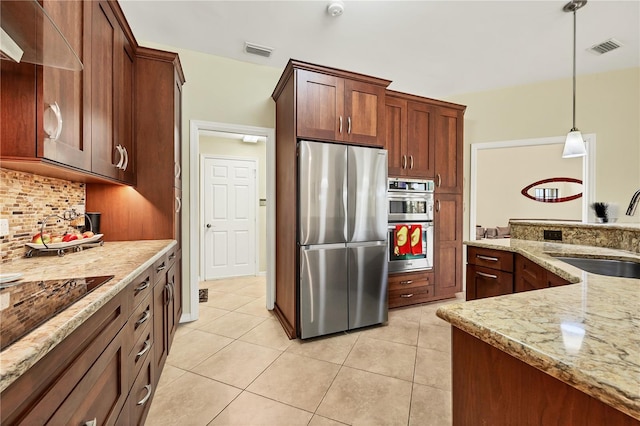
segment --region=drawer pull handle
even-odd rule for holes
[[[401,294],[400,297],[403,298],[409,298],[413,297],[414,294]]]
[[[400,284],[405,285],[407,285],[413,283],[413,280],[406,280],[404,281],[400,281]]]
[[[405,155],[403,155],[402,160],[402,169],[406,169],[407,160],[407,156]]]
[[[476,271],[476,275],[487,278],[495,279],[499,278],[496,275],[488,274]]]
[[[164,261],[160,266],[156,268],[156,271],[159,272],[165,269],[166,269],[166,265]]]
[[[137,405],[144,405],[150,397],[152,392],[151,391],[151,384],[149,384],[144,386],[144,387],[147,391],[147,393],[143,399],[137,402]]]
[[[413,169],[414,165],[414,162],[413,155],[410,155],[410,169]]]
[[[136,329],[150,318],[151,314],[150,309],[147,309],[142,316],[137,322],[136,320],[135,326],[134,328]]]
[[[91,420],[84,423],[84,426],[97,426],[97,418],[95,418]]]
[[[140,357],[141,357],[151,348],[151,344],[149,340],[145,340],[143,349],[139,352],[136,354],[135,361],[137,362]]]
[[[148,288],[150,284],[150,280],[148,277],[146,280],[134,289],[134,293],[136,293],[136,294]]]
[[[169,261],[170,259],[170,261],[174,259],[176,255],[174,254],[176,253],[171,253],[168,258]]]
[[[476,257],[479,259],[493,262],[497,262],[499,259],[495,257],[486,256],[477,254]]]

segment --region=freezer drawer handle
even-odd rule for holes
[[[477,254],[476,257],[479,259],[493,262],[497,262],[499,259],[495,257],[486,256]]]
[[[403,298],[409,298],[413,297],[414,294],[401,294],[400,297]]]
[[[493,279],[497,279],[498,277],[496,275],[488,274],[477,271],[476,270],[476,275],[487,278]]]
[[[407,285],[413,283],[413,280],[406,280],[404,281],[400,281],[400,284],[405,285]]]

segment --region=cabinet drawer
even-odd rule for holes
[[[143,332],[138,340],[133,345],[133,347],[128,356],[128,360],[129,376],[130,380],[129,387],[131,387],[136,379],[147,359],[151,350],[153,343],[153,328],[150,323],[143,326]]]
[[[547,270],[534,262],[518,254],[515,261],[514,292],[521,292],[547,288],[549,285],[547,281]]]
[[[151,294],[151,290],[153,286],[154,282],[153,283],[154,277],[153,268],[149,266],[144,272],[134,279],[132,283],[128,287],[128,293],[132,296],[130,296],[133,301],[132,305],[135,309],[147,296]]]
[[[514,262],[513,253],[499,250],[486,249],[475,247],[468,247],[468,255],[467,262],[470,264],[499,270],[509,272],[513,272],[514,268]]]
[[[157,283],[158,281],[166,276],[166,272],[169,267],[169,262],[166,254],[154,262],[153,267],[154,279],[154,283]]]
[[[148,325],[153,323],[153,304],[152,294],[149,294],[138,306],[134,311],[127,324],[129,331],[133,336],[132,341],[137,342],[146,331],[145,331]]]
[[[147,356],[141,370],[132,387],[127,401],[130,417],[128,425],[143,425],[151,403],[151,399],[154,391],[153,385],[154,370],[153,356]]]
[[[419,272],[417,273],[409,273],[389,276],[388,282],[389,286],[389,291],[413,289],[412,288],[433,285],[433,272]]]
[[[477,299],[513,293],[513,274],[509,272],[499,271],[494,269],[471,265],[467,265],[467,300]]]
[[[423,286],[411,288],[410,289],[394,290],[389,292],[389,298],[388,302],[389,308],[404,306],[426,302],[431,300],[434,295],[434,285],[429,285],[427,286]]]

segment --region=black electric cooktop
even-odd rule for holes
[[[0,350],[4,349],[46,321],[50,319],[115,276],[105,276],[87,277],[14,283],[10,286],[0,289]]]

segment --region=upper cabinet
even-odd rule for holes
[[[463,120],[464,108],[438,107],[435,111],[434,137],[435,153],[435,176],[436,192],[445,193],[462,193],[463,187]]]
[[[386,136],[386,147],[389,152],[389,176],[398,177],[427,178],[436,180],[436,187],[439,192],[450,193],[462,192],[462,139],[464,106],[398,92],[387,90],[385,104]]]
[[[386,137],[386,147],[389,153],[389,177],[434,178],[434,148],[432,143],[433,137],[433,122],[434,108],[426,103],[416,101],[414,96],[401,94],[397,92],[387,91],[385,103]]]
[[[92,145],[92,171],[101,175],[133,183],[135,176],[132,172],[134,167],[133,128],[132,117],[134,56],[132,49],[121,28],[111,6],[105,1],[91,2],[92,12],[91,35],[91,88],[91,108],[92,116],[100,119],[92,121],[91,141]]]
[[[39,71],[41,75],[37,80],[42,89],[42,102],[37,104],[38,115],[37,151],[42,157],[87,171],[91,171],[91,144],[86,142],[91,128],[90,111],[85,112],[84,105],[89,101],[91,93],[87,78],[89,74],[87,66],[83,71],[72,71],[59,68],[41,67]],[[86,58],[91,49],[89,45],[90,41],[83,29],[88,27],[91,16],[90,4],[79,1],[44,1],[43,8],[58,26],[82,62],[88,63]],[[44,49],[46,50],[49,41],[44,38]]]
[[[291,60],[272,96],[276,99],[293,76],[296,90],[295,129],[296,138],[317,140],[336,141],[361,145],[380,146],[384,145],[385,123],[384,103],[386,86],[391,82],[363,75]]]
[[[111,181],[135,184],[135,164],[133,112],[136,44],[117,1],[67,1],[43,0],[43,8],[58,26],[83,63],[84,67],[80,72],[23,63],[17,64],[1,60],[2,101],[1,146],[0,166],[75,181]],[[42,42],[46,50],[48,39],[45,37]]]

